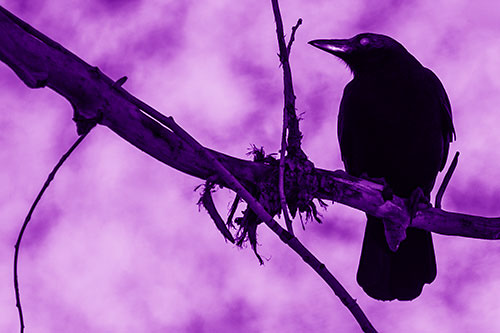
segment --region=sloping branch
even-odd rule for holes
[[[128,142],[158,160],[182,172],[204,180],[217,173],[213,166],[207,161],[201,158],[194,149],[170,130],[154,119],[163,115],[127,92],[97,68],[89,65],[75,55],[16,17],[0,6],[0,60],[7,64],[27,86],[32,88],[49,87],[67,99],[73,107],[76,113],[77,121],[100,119],[100,124],[106,126]],[[383,186],[366,180],[353,177],[340,170],[332,171],[316,168],[310,181],[316,184],[315,198],[331,200],[361,210],[372,215],[391,219],[397,223],[409,220],[404,199],[396,197],[389,201],[385,201],[381,194]],[[412,221],[412,226],[445,235],[453,235],[483,239],[500,239],[500,218],[492,218],[448,212],[435,208],[426,208],[419,211]],[[216,159],[241,182],[248,185],[255,184],[270,178],[276,167],[263,163],[243,160],[209,149]],[[229,186],[222,182],[221,186]]]

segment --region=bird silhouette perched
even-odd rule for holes
[[[438,173],[445,166],[450,143],[455,137],[450,103],[442,84],[432,71],[424,67],[397,41],[385,35],[363,33],[349,39],[330,39],[312,40],[310,44],[343,60],[353,72],[353,79],[345,86],[338,117],[338,135],[343,163],[348,173],[358,177],[383,178],[393,193],[404,198],[416,198],[415,193],[423,193],[424,198],[428,201]],[[367,214],[367,222],[357,276],[358,283],[370,297],[380,300],[412,300],[420,295],[424,284],[432,282],[436,276],[436,263],[431,234],[426,231],[409,227],[406,231],[406,237],[395,252],[391,251],[387,244],[382,220]]]

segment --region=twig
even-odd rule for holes
[[[16,299],[16,306],[18,309],[19,318],[20,322],[20,333],[24,332],[25,325],[24,324],[23,314],[20,296],[18,277],[18,260],[21,242],[22,238],[30,220],[33,213],[38,203],[41,199],[44,193],[54,178],[56,173],[62,165],[71,154],[78,146],[82,142],[89,132],[87,131],[80,136],[64,155],[60,159],[56,165],[50,173],[42,188],[38,194],[31,207],[27,215],[21,228],[15,245],[14,260],[14,284]]]
[[[437,208],[441,208],[441,204],[442,198],[449,182],[456,168],[458,161],[459,153],[458,150],[455,154],[453,159],[444,177],[436,196],[435,203],[435,207]]]
[[[295,26],[292,27],[292,31],[289,42],[288,43],[287,47],[287,51],[288,57],[290,54],[292,45],[295,39],[295,35],[296,31],[298,28],[302,23],[303,22],[301,18],[299,18]]]
[[[207,211],[214,222],[217,228],[221,233],[224,236],[225,240],[229,240],[234,245],[235,241],[232,235],[228,229],[225,223],[222,219],[216,208],[212,198],[211,191],[214,185],[214,184],[207,181],[201,198],[201,202]]]
[[[164,125],[171,129],[172,131],[195,149],[201,157],[211,162],[219,176],[229,187],[233,189],[246,201],[248,205],[269,228],[278,235],[281,240],[299,254],[306,263],[315,270],[330,287],[351,312],[360,325],[364,332],[377,332],[356,302],[336,279],[316,257],[295,237],[282,228],[264,208],[222,164],[210,151],[202,146],[192,136],[179,126],[175,122],[172,117],[164,117]]]
[[[230,209],[226,224],[230,229],[233,225],[233,218],[236,211],[241,198],[239,198],[241,197],[237,194],[234,199]]]

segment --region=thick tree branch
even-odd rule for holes
[[[386,202],[382,195],[383,186],[369,181],[351,176],[341,170],[331,171],[316,169],[319,183],[319,189],[315,196],[316,198],[332,200],[360,210],[374,216],[393,220],[397,224],[403,225],[409,223],[409,216],[404,199],[394,196],[392,200]],[[427,207],[419,210],[411,222],[410,226],[445,235],[459,236],[482,239],[500,239],[500,218],[496,217],[491,218],[450,212],[435,208]]]
[[[16,72],[20,79],[30,87],[39,87],[48,86],[66,98],[82,117],[95,120],[102,113],[101,125],[106,126],[130,143],[156,159],[182,172],[204,180],[216,174],[214,167],[198,155],[195,150],[167,128],[139,109],[145,105],[120,87],[113,87],[114,81],[55,42],[47,43],[39,32],[34,35],[9,18],[12,14],[0,6],[0,59]],[[340,170],[332,171],[315,168],[313,183],[317,183],[317,192],[312,194],[317,198],[331,200],[358,209],[375,216],[403,220],[407,218],[407,214],[403,199],[396,197],[392,200],[385,202],[381,194],[382,186],[363,179],[353,177]],[[434,208],[420,210],[412,222],[412,226],[441,234],[484,239],[500,239],[500,218],[491,218],[448,212]],[[215,151],[210,151],[242,184],[254,184],[270,178],[275,167],[264,163],[243,160]]]

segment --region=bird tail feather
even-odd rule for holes
[[[383,220],[367,214],[368,218],[364,238],[357,276],[357,281],[367,294],[373,298],[380,300],[412,300],[420,295],[424,284],[432,282],[436,276],[436,264],[431,233],[420,229],[408,228],[406,232],[407,236],[401,243],[397,251],[393,252],[389,249],[385,237]]]

